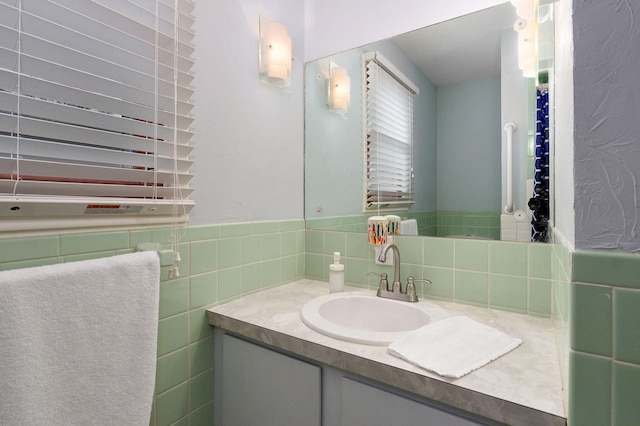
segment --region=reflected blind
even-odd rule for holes
[[[0,0],[0,201],[16,200],[31,202],[44,199],[64,204],[85,201],[101,208],[114,205],[116,199],[137,206],[129,212],[166,213],[177,203],[188,209],[193,203],[189,200],[191,117],[192,47],[193,4],[186,0],[100,0],[88,1],[66,0]],[[148,204],[160,207],[144,209]]]
[[[413,130],[413,97],[417,90],[408,80],[379,54],[375,53],[373,57],[365,57],[366,87],[366,209],[383,208],[406,208],[414,202],[412,190],[413,177],[412,158]]]

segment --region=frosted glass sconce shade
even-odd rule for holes
[[[285,26],[260,15],[260,30],[259,55],[260,77],[262,81],[275,86],[283,88],[289,88],[291,79],[292,51],[292,41]]]
[[[329,109],[343,115],[345,114],[350,103],[350,78],[345,68],[337,66],[332,63],[330,69],[330,77],[328,81],[328,103]]]

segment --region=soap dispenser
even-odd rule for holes
[[[344,290],[344,265],[340,264],[340,252],[334,252],[333,255],[334,259],[334,263],[330,265],[329,269],[330,269],[329,273],[330,293],[340,292]]]

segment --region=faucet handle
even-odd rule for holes
[[[381,277],[380,278],[379,289],[379,293],[381,291],[389,291],[388,273],[384,273],[368,272],[367,275],[369,276],[373,275]]]
[[[432,281],[431,281],[427,279],[417,279],[411,276],[410,275],[407,279],[407,285],[414,285],[415,282],[423,282],[428,284],[432,284]]]

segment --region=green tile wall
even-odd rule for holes
[[[419,297],[456,302],[545,317],[550,317],[552,313],[552,274],[551,269],[552,245],[465,239],[404,236],[395,237],[395,242],[400,249],[402,282],[406,282],[406,276],[432,280],[430,285],[419,284],[417,288]],[[306,234],[305,273],[308,278],[328,281],[328,266],[332,261],[332,253],[339,250],[342,254],[342,260],[345,265],[345,279],[348,284],[377,289],[379,278],[367,274],[372,272],[393,274],[393,267],[375,264],[374,248],[366,243],[366,234],[318,229],[309,229]]]
[[[163,267],[161,273],[158,336],[158,354],[154,403],[150,426],[175,425],[212,425],[213,339],[205,314],[207,308],[245,294],[298,279],[304,276],[304,220],[291,220],[187,227],[179,247],[182,259],[179,265],[181,277],[168,280],[168,267]],[[94,233],[73,233],[41,237],[15,238],[0,238],[0,270],[67,262],[131,252],[139,242],[157,242],[168,248],[171,229],[152,229]]]
[[[571,312],[570,316],[569,381],[569,425],[610,425],[619,426],[637,424],[640,414],[640,406],[636,403],[640,391],[640,305],[640,255],[631,253],[592,251],[575,251],[572,256],[572,274],[570,298]]]

